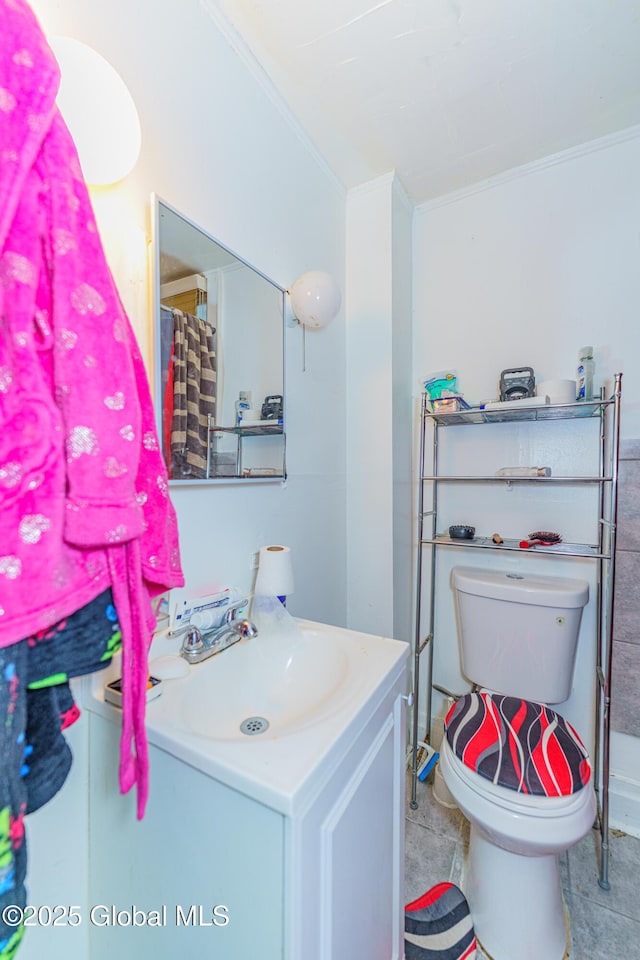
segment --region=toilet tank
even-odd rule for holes
[[[463,672],[470,681],[497,692],[546,703],[558,703],[567,699],[571,692],[581,616],[589,596],[589,585],[585,580],[527,575],[454,566],[451,577],[455,600]]]

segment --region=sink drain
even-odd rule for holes
[[[253,716],[245,719],[240,725],[240,731],[244,734],[250,736],[261,734],[269,728],[269,722],[266,718],[258,716]]]

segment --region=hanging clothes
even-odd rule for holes
[[[136,785],[138,817],[143,817],[148,790],[148,753],[144,722],[148,649],[154,626],[151,598],[183,583],[175,513],[168,496],[167,475],[159,448],[145,366],[107,265],[74,144],[55,104],[60,72],[36,19],[24,0],[0,0],[0,493],[0,904],[23,904],[26,851],[23,815],[46,801],[64,780],[71,758],[60,730],[77,716],[68,685],[68,677],[100,667],[116,648],[112,621],[73,632],[67,624],[108,597],[121,634],[123,690],[120,784],[123,793]],[[13,958],[23,931],[0,923],[0,958]],[[98,656],[90,638],[98,639]]]
[[[23,933],[23,926],[11,923],[16,908],[22,911],[26,902],[25,881],[27,862],[24,817],[47,803],[62,788],[72,763],[71,751],[63,733],[80,715],[69,688],[69,679],[103,668],[120,645],[121,632],[111,593],[107,590],[80,610],[32,636],[0,649],[0,959],[7,960],[14,956]]]
[[[148,762],[144,718],[148,647],[155,623],[150,598],[182,583],[176,519],[168,494],[167,476],[160,452],[145,369],[135,338],[107,266],[73,141],[55,104],[60,70],[37,22],[25,0],[0,0],[0,142],[2,146],[0,187],[0,647],[11,645],[75,612],[111,587],[122,631],[123,711],[120,776],[123,793],[137,784],[139,817],[143,815],[148,789]]]
[[[25,0],[0,0],[0,387],[0,906],[24,906],[26,865],[25,814],[47,801],[64,782],[72,757],[61,730],[78,716],[67,682],[70,676],[102,667],[122,640],[123,702],[119,785],[124,792],[137,785],[137,813],[143,817],[148,791],[148,752],[144,722],[148,649],[155,623],[150,599],[182,583],[175,512],[168,497],[167,475],[159,448],[146,374],[138,346],[107,266],[73,142],[55,104],[60,71],[37,22]],[[0,912],[0,958],[12,960],[24,933]],[[115,619],[100,620],[93,607],[107,598]],[[79,623],[87,611],[93,626],[69,627],[76,617]]]
[[[163,450],[169,478],[173,477],[170,449],[171,449],[171,427],[173,419],[173,402],[174,390],[173,369],[174,365],[173,356],[173,348],[172,346],[167,368],[167,373],[166,382],[164,387],[163,400],[162,437]]]
[[[27,805],[27,792],[23,775],[26,747],[25,735],[27,707],[25,682],[27,649],[26,642],[0,648],[0,755],[1,759],[0,778],[0,959],[10,960],[14,957],[24,934],[24,926],[13,922],[11,912],[7,915],[4,911],[14,909],[23,910],[26,903],[25,881],[27,866],[27,855],[24,822]],[[12,916],[19,920],[20,913]]]
[[[173,313],[174,334],[172,359],[173,405],[170,446],[172,477],[177,478],[206,477],[209,437],[209,420],[215,422],[216,369],[212,327],[202,319],[175,309]]]

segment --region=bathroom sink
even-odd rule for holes
[[[387,696],[393,687],[394,724],[402,711],[399,693],[406,693],[408,643],[290,616],[277,600],[274,610],[257,610],[255,597],[251,615],[259,635],[242,639],[219,654],[193,666],[177,656],[181,640],[163,629],[154,636],[148,660],[152,673],[157,669],[162,681],[161,694],[147,704],[145,722],[149,744],[264,806],[291,816],[306,808],[350,743],[357,742],[370,722],[383,731],[391,721]],[[118,708],[104,701],[104,685],[119,675],[118,654],[106,670],[88,675],[82,684],[87,707],[119,728],[121,723]]]
[[[274,634],[262,633],[249,640],[243,640],[207,661],[191,668],[189,677],[183,684],[182,709],[183,720],[194,733],[216,740],[255,741],[255,737],[269,739],[298,731],[308,724],[317,722],[342,706],[352,690],[349,678],[353,678],[347,646],[338,638],[318,631],[296,629]]]

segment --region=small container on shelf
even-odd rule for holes
[[[432,411],[440,413],[447,412],[458,412],[464,410],[470,410],[471,408],[461,395],[453,395],[435,399],[431,401]]]
[[[585,401],[592,400],[594,396],[594,385],[595,363],[593,357],[593,346],[585,346],[580,349],[578,354],[579,358],[577,369],[576,399],[580,401]]]
[[[462,524],[458,525],[451,525],[449,528],[449,535],[452,539],[467,540],[472,540],[475,536],[475,527],[467,524]]]

